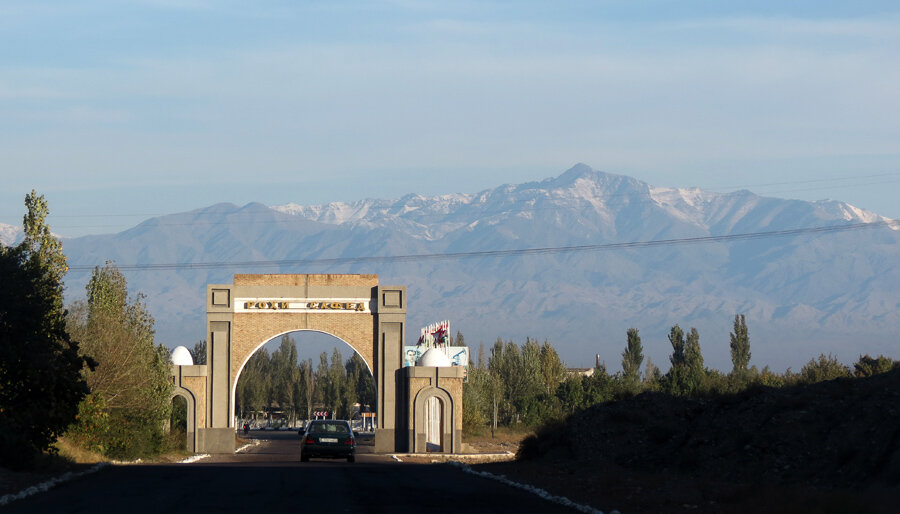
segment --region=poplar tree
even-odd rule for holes
[[[627,390],[632,393],[636,393],[639,390],[641,381],[640,370],[644,357],[642,351],[641,339],[637,328],[629,328],[627,331],[627,344],[622,356],[622,361],[624,384]]]
[[[699,340],[699,334],[696,328],[692,327],[687,337],[685,345],[685,391],[689,394],[696,394],[704,390],[706,382],[706,373]]]
[[[362,406],[367,405],[373,406],[375,402],[375,387],[374,380],[363,358],[358,353],[354,352],[345,364],[347,376],[348,389],[353,389],[354,393],[353,401],[349,404],[359,402]]]
[[[749,363],[751,357],[749,336],[744,314],[735,315],[733,330],[730,334],[730,350],[733,367],[732,374],[742,380],[746,377]]]
[[[297,350],[295,342],[288,333],[281,336],[280,346],[271,354],[271,367],[272,395],[273,399],[288,416],[290,420],[294,420],[294,409],[296,388],[294,383],[298,380],[297,371]]]
[[[196,365],[203,365],[207,364],[207,343],[205,339],[194,344],[193,349],[189,349],[193,359],[193,363]]]
[[[665,377],[663,384],[663,389],[670,394],[679,395],[686,394],[687,390],[686,385],[686,376],[687,374],[686,363],[684,331],[676,324],[670,330],[668,338],[673,350],[670,359],[671,366]]]
[[[546,394],[554,394],[560,385],[566,379],[566,369],[557,352],[547,339],[540,348],[541,373]]]
[[[311,357],[301,363],[301,374],[304,385],[304,398],[306,410],[306,419],[311,419],[317,391],[316,377],[314,372]]]
[[[330,365],[327,370],[327,377],[324,394],[324,402],[330,411],[331,420],[343,415],[339,411],[343,405],[343,390],[345,386],[345,371],[343,365],[343,360],[339,349],[336,346],[333,350]]]
[[[90,392],[80,372],[83,367],[94,362],[80,355],[78,344],[71,339],[66,329],[66,314],[63,308],[63,277],[67,269],[61,244],[51,233],[46,221],[49,211],[45,198],[33,191],[24,198],[27,212],[23,220],[25,236],[23,242],[15,247],[0,246],[0,275],[3,284],[0,288],[0,465],[13,468],[24,468],[30,466],[36,454],[49,450],[60,434],[77,418],[79,402]]]

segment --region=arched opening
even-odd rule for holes
[[[453,398],[448,391],[439,387],[429,386],[417,391],[412,407],[413,411],[412,415],[414,440],[409,450],[416,453],[437,452],[447,453],[457,450],[459,442],[454,442],[453,424],[454,416],[453,412],[454,408]]]
[[[172,399],[171,412],[169,421],[168,442],[168,446],[174,450],[184,450],[188,449],[188,403],[186,398],[179,394],[175,394]]]
[[[235,380],[233,393],[234,403],[233,414],[236,428],[246,427],[250,430],[300,430],[310,418],[348,419],[356,432],[374,432],[375,381],[368,363],[348,344],[341,339],[324,332],[309,330],[300,330],[282,333],[267,341],[260,343],[242,365]]]
[[[425,400],[424,405],[425,410],[424,415],[424,422],[426,451],[431,452],[441,452],[443,447],[443,435],[442,431],[443,421],[443,402],[436,396],[431,396]]]

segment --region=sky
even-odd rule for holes
[[[666,187],[698,187],[721,192],[747,188],[761,195],[808,200],[831,198],[900,219],[900,5],[895,1],[558,1],[374,1],[4,0],[0,12],[0,223],[21,225],[24,195],[34,188],[49,200],[51,230],[63,236],[118,232],[149,217],[191,210],[218,203],[311,204],[419,194],[472,193],[509,183],[522,183],[556,176],[578,162]]]

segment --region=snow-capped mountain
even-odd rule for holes
[[[14,245],[21,239],[22,233],[22,228],[2,223],[0,224],[0,244],[8,246]]]
[[[79,296],[90,273],[76,270],[114,259],[119,265],[177,263],[245,263],[226,268],[126,271],[131,291],[143,291],[157,320],[158,340],[168,344],[188,344],[203,338],[204,293],[206,283],[230,283],[232,273],[378,273],[381,283],[408,285],[410,338],[424,324],[450,318],[453,332],[460,330],[470,345],[491,344],[497,337],[523,342],[526,336],[551,340],[570,365],[592,364],[595,353],[617,370],[628,327],[640,328],[646,354],[665,370],[670,347],[665,335],[673,324],[698,328],[708,366],[729,369],[728,335],[735,313],[747,314],[754,364],[796,368],[821,352],[832,352],[849,362],[862,353],[889,354],[899,347],[895,328],[900,325],[900,231],[886,227],[767,236],[766,232],[886,221],[882,216],[836,201],[808,202],[761,197],[747,191],[722,194],[696,189],[657,188],[633,178],[596,171],[579,164],[558,177],[532,183],[507,185],[476,193],[428,197],[411,194],[396,200],[373,199],[313,206],[216,205],[195,211],[155,218],[119,234],[68,239],[63,246],[73,270],[67,278],[70,298]],[[429,258],[371,260],[375,257],[429,255]],[[743,234],[759,234],[753,238],[729,238]],[[668,241],[650,246],[634,243]]]

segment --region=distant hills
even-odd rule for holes
[[[550,340],[570,365],[593,365],[595,353],[614,371],[619,369],[627,327],[639,328],[646,354],[664,370],[671,348],[666,338],[670,326],[697,327],[707,366],[730,370],[728,336],[735,313],[747,314],[753,364],[796,368],[820,353],[834,353],[847,363],[864,353],[884,353],[898,359],[900,314],[900,233],[896,226],[773,235],[763,233],[886,221],[883,217],[838,201],[809,202],[761,197],[748,191],[720,194],[697,189],[658,188],[630,177],[600,172],[580,163],[557,177],[538,182],[502,186],[476,193],[428,197],[411,194],[396,200],[375,199],[311,206],[290,204],[280,206],[219,204],[188,212],[153,218],[119,234],[80,237],[63,242],[72,269],[66,279],[70,298],[80,297],[90,272],[76,270],[112,260],[124,268],[131,291],[141,291],[156,318],[158,342],[188,345],[204,337],[204,296],[206,283],[231,283],[233,273],[378,273],[381,283],[407,285],[409,290],[408,339],[416,339],[419,326],[450,318],[453,332],[461,331],[470,346],[489,345],[498,337],[523,342],[526,336]],[[177,264],[169,269],[140,269],[148,265]],[[423,256],[432,257],[376,260],[372,257]],[[223,263],[248,263],[229,268]]]

